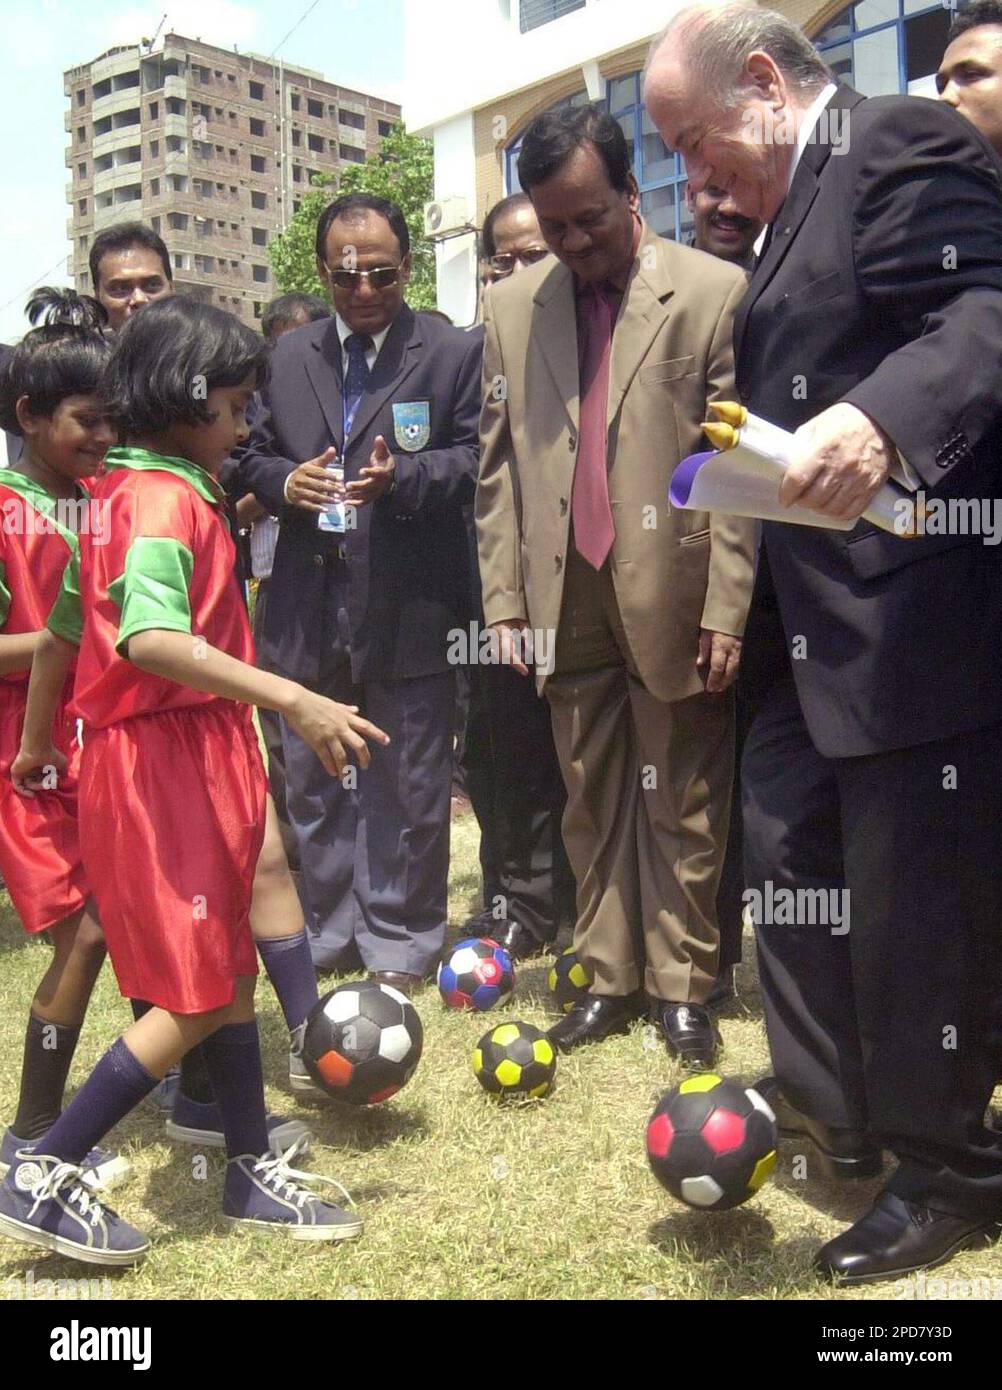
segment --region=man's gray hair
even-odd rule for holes
[[[737,91],[741,84],[745,61],[750,53],[761,50],[771,57],[791,87],[802,96],[815,96],[834,77],[802,30],[783,14],[746,3],[696,3],[679,11],[652,45],[647,64],[647,71],[666,44],[682,59],[692,89],[710,93],[724,106],[738,105]]]

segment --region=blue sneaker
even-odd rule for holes
[[[170,1140],[203,1147],[224,1148],[225,1142],[221,1113],[216,1102],[204,1103],[195,1102],[179,1092],[173,1111],[166,1123],[166,1131]],[[312,1141],[312,1133],[303,1122],[270,1114],[266,1116],[270,1147],[274,1155],[286,1150],[295,1144],[302,1144],[296,1152],[307,1153]]]
[[[169,1114],[172,1110],[179,1090],[180,1078],[180,1067],[172,1067],[146,1098],[146,1103],[163,1113]]]
[[[149,1240],[109,1208],[101,1205],[80,1167],[47,1155],[32,1153],[19,1156],[0,1184],[0,1235],[38,1246],[87,1263],[111,1267],[129,1266],[141,1259],[149,1250]]]
[[[224,1221],[229,1229],[259,1230],[281,1235],[292,1240],[326,1242],[355,1238],[361,1233],[364,1224],[359,1217],[319,1197],[303,1184],[323,1181],[337,1187],[350,1203],[351,1197],[336,1181],[292,1168],[289,1161],[304,1151],[296,1142],[284,1154],[244,1155],[228,1161],[223,1198]]]
[[[113,1151],[95,1147],[88,1154],[80,1166],[87,1178],[88,1183],[96,1192],[106,1192],[121,1184],[132,1173],[132,1165],[125,1157]],[[25,1140],[18,1137],[8,1127],[0,1141],[0,1177],[21,1157],[44,1145],[44,1136],[35,1140]]]

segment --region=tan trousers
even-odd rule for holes
[[[555,742],[568,797],[563,823],[564,841],[577,884],[577,922],[573,944],[594,977],[593,994],[622,997],[644,986],[652,998],[702,1003],[716,978],[719,947],[715,900],[726,841],[733,770],[733,703],[731,695],[699,695],[670,704],[657,699],[642,685],[628,650],[607,565],[596,572],[569,547],[561,622],[557,633],[554,673],[547,684]]]

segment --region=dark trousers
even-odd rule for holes
[[[537,695],[534,680],[503,666],[474,666],[469,670],[470,694],[463,758],[465,782],[481,832],[480,853],[485,908],[493,909],[501,898],[505,916],[528,930],[541,943],[553,942],[561,922],[576,918],[574,881],[560,834],[566,795],[555,750],[548,704]]]
[[[848,890],[848,928],[804,921],[757,923],[759,967],[772,1059],[786,1095],[795,1105],[830,1125],[865,1129],[900,1161],[888,1187],[902,1197],[958,1214],[1002,1216],[1002,1135],[985,1127],[984,1117],[1002,1062],[1002,794],[1002,723],[921,746],[855,758],[827,759],[818,754],[808,734],[791,679],[772,688],[749,733],[744,753],[745,879],[752,888]]]
[[[298,848],[295,833],[289,821],[287,808],[285,759],[280,716],[272,710],[258,708],[258,717],[266,749],[269,785],[277,813],[283,845],[291,868],[296,871],[299,867]],[[258,582],[253,619],[253,632],[255,643],[259,648],[266,616],[270,579],[263,579]],[[258,664],[263,670],[274,671],[273,665],[259,659]]]
[[[318,969],[331,969],[349,960],[353,942],[367,969],[427,974],[441,953],[447,919],[451,783],[455,712],[454,673],[352,683],[348,645],[343,562],[334,562],[329,579],[324,663],[316,689],[333,700],[358,705],[362,714],[390,735],[388,746],[370,745],[371,766],[341,780],[329,775],[308,745],[283,721],[289,815],[297,836],[301,868],[300,885],[314,963]]]

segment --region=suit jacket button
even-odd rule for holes
[[[560,515],[564,516],[567,514],[568,506],[567,498],[559,498],[560,511]]]
[[[323,554],[315,554],[313,558],[316,567],[321,568],[324,566],[325,560]]]
[[[574,451],[577,446],[577,436],[573,433],[571,433],[568,438],[568,445],[569,451]]]

